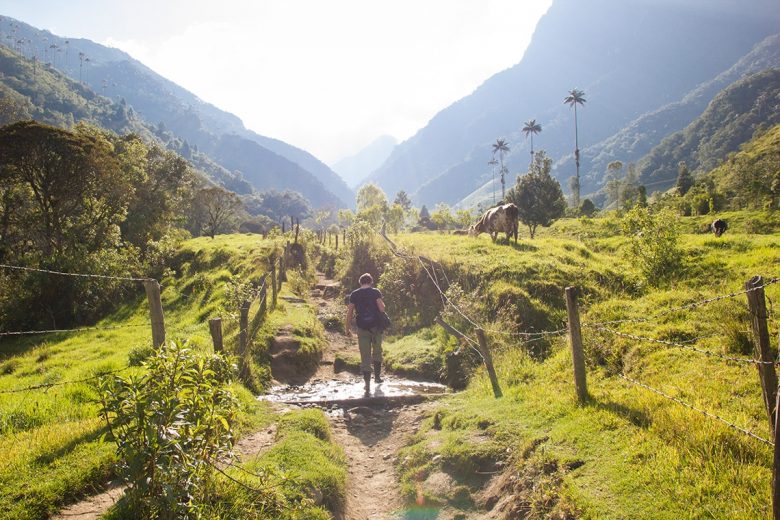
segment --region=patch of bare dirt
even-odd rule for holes
[[[402,519],[409,518],[405,501],[402,496],[395,466],[399,450],[406,445],[409,437],[416,433],[430,403],[387,409],[363,406],[345,410],[343,414],[331,418],[336,443],[343,447],[349,461],[346,503],[342,518],[346,520]]]

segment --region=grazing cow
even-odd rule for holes
[[[712,231],[716,237],[720,237],[726,231],[728,227],[726,222],[721,219],[716,219],[710,226]]]
[[[518,239],[518,225],[519,209],[515,204],[509,203],[491,208],[484,213],[478,222],[471,226],[469,230],[469,235],[474,237],[484,232],[490,234],[493,241],[495,242],[500,232],[505,232],[507,236],[507,242],[513,235],[516,243]]]

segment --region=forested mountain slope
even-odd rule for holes
[[[561,103],[569,89],[576,87],[586,91],[587,103],[580,112],[580,149],[609,137],[640,115],[680,99],[698,85],[715,77],[751,50],[754,45],[778,30],[780,15],[775,2],[760,0],[747,9],[737,0],[661,2],[601,0],[586,3],[573,0],[556,0],[538,25],[531,43],[519,64],[488,79],[474,93],[438,113],[425,128],[395,149],[388,161],[370,177],[390,194],[402,188],[414,194],[419,203],[456,202],[489,180],[490,144],[498,138],[508,138],[512,150],[506,161],[511,172],[524,171],[529,161],[529,148],[521,131],[523,121],[534,118],[544,126],[534,145],[547,151],[555,160],[574,151],[574,124],[570,108]],[[575,173],[559,171],[558,178],[564,180]],[[583,193],[593,187],[585,184]]]
[[[780,34],[775,34],[762,41],[732,66],[713,79],[702,84],[687,94],[681,99],[641,116],[612,136],[597,144],[581,150],[581,174],[586,184],[594,189],[602,184],[609,161],[619,160],[625,163],[635,162],[648,153],[666,137],[672,133],[683,129],[704,111],[711,100],[722,90],[745,76],[770,68],[780,66]],[[571,172],[575,168],[573,156],[567,156],[554,166],[554,171]],[[661,185],[651,187],[650,192],[664,187]]]
[[[166,130],[149,125],[133,108],[123,101],[115,102],[94,92],[90,87],[74,81],[57,70],[28,60],[6,47],[0,45],[0,69],[3,73],[0,77],[0,125],[26,119],[32,119],[66,129],[76,123],[83,122],[110,130],[120,135],[134,133],[151,142],[157,142],[187,158],[197,169],[212,181],[240,194],[252,193],[252,187],[241,177],[217,164],[207,156]]]
[[[70,78],[80,79],[95,91],[116,100],[124,99],[140,117],[151,124],[173,133],[182,140],[211,156],[221,136],[234,135],[246,140],[244,147],[252,150],[253,155],[263,157],[264,163],[273,165],[274,170],[292,178],[307,192],[315,206],[344,206],[352,202],[353,194],[340,177],[309,153],[281,141],[260,135],[246,129],[239,118],[219,109],[156,73],[124,52],[84,39],[67,39],[18,21],[6,18],[16,24],[14,36],[26,42],[20,48],[22,55],[30,57],[34,52]],[[271,186],[254,185],[255,189],[263,191]],[[312,177],[319,182],[309,187]],[[57,48],[48,53],[52,45]],[[309,174],[302,177],[302,170]]]
[[[704,172],[713,169],[732,152],[736,152],[740,145],[750,140],[756,130],[780,124],[780,68],[774,68],[750,76],[734,84],[717,95],[709,105],[703,114],[683,130],[675,133],[665,139],[647,155],[640,160],[637,166],[640,182],[653,186],[654,190],[672,186],[676,180],[679,162],[684,161],[692,172]]]

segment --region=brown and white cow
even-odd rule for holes
[[[513,202],[488,209],[482,216],[478,222],[471,226],[469,230],[469,235],[474,237],[484,232],[490,234],[493,241],[495,242],[499,232],[505,232],[507,236],[507,242],[513,235],[516,243],[518,239],[518,223],[519,211],[517,206]]]

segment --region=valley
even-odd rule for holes
[[[502,0],[367,6],[267,3],[194,3],[186,9],[113,4],[90,10],[46,2],[38,14],[25,5],[1,6],[0,63],[0,519],[535,520],[697,518],[780,520],[779,343],[780,247],[780,17],[775,0],[658,0],[532,0],[522,6]],[[381,380],[364,387],[356,327],[385,320]],[[383,301],[360,307],[361,320],[346,324],[351,291],[373,283]],[[328,163],[279,135],[300,137],[327,156]],[[56,34],[37,21],[53,17],[62,21]],[[240,108],[243,119],[221,107]]]

